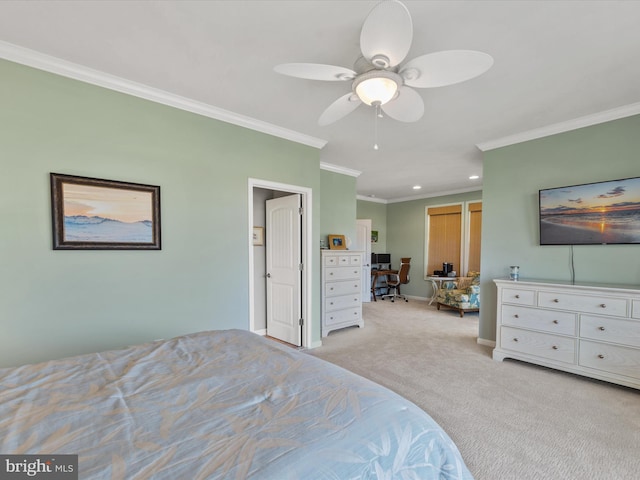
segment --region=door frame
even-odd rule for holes
[[[312,264],[312,189],[310,188],[253,178],[248,178],[248,236],[247,234],[249,258],[249,330],[255,333],[255,311],[254,258],[252,237],[251,233],[254,225],[253,208],[253,194],[254,188],[259,188],[301,195],[301,200],[303,212],[301,218],[301,234],[302,238],[301,261],[304,266],[301,289],[302,311],[304,321],[302,329],[302,347],[311,348],[313,344],[312,338],[313,324],[311,288],[313,271]]]

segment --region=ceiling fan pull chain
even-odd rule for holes
[[[374,150],[379,150],[378,139],[378,118],[382,117],[381,111],[381,107],[380,102],[375,102],[374,107],[375,105],[374,112],[374,147],[373,145]]]

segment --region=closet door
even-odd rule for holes
[[[356,241],[353,250],[362,251],[364,257],[362,263],[362,290],[361,294],[362,298],[362,302],[371,302],[371,239],[372,219],[356,219]]]
[[[301,258],[301,229],[300,194],[267,200],[266,213],[267,313],[267,335],[295,345],[301,346],[301,327],[300,322],[302,315],[301,287],[302,283]]]

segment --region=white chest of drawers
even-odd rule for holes
[[[494,360],[501,361],[506,358],[516,359],[640,389],[640,288],[565,284],[542,281],[515,281],[496,279],[497,293],[497,318],[496,347],[493,353]]]
[[[333,250],[321,250],[322,272],[322,289],[321,293],[322,305],[322,314],[321,333],[324,338],[333,330],[356,325],[360,327],[364,326],[362,315],[362,252]]]

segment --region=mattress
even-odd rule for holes
[[[84,479],[392,479],[472,479],[453,441],[427,413],[388,389],[320,359],[245,331],[228,330],[203,332],[116,350],[0,370],[0,454],[78,454],[79,478]]]

